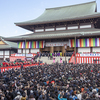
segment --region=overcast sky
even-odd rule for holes
[[[36,18],[42,14],[44,12],[45,8],[49,8],[56,7],[65,6],[77,4],[89,2],[94,1],[92,0],[0,0],[0,36],[8,37],[13,36],[23,35],[26,34],[31,33],[31,31],[26,30],[15,25],[14,23],[17,22],[21,22],[31,20]],[[97,4],[97,11],[100,12],[100,0],[96,0]]]

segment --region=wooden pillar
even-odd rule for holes
[[[23,53],[23,49],[21,49],[21,53]]]
[[[76,47],[76,53],[78,53],[78,47]],[[75,46],[74,48],[74,53],[75,51]]]
[[[52,45],[50,48],[50,53],[54,53],[54,47]]]
[[[76,53],[78,53],[78,47],[76,47]]]
[[[93,50],[92,52],[92,47],[90,47],[90,51],[92,54]]]
[[[62,46],[62,56],[64,56],[65,50],[64,46]]]
[[[25,40],[25,59],[26,57],[26,38]]]
[[[41,48],[39,50],[42,54],[42,48]]]
[[[29,53],[31,53],[31,49],[29,49]]]

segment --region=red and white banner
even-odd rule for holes
[[[94,57],[92,56],[97,57],[99,56],[100,58],[100,53],[83,53],[81,54],[77,53],[76,56],[89,57]]]
[[[82,54],[76,53],[76,63],[80,63],[79,64],[83,63],[87,63],[94,64],[95,63],[96,64],[100,64],[100,54],[95,54],[91,53],[87,54]],[[75,65],[75,54],[73,54],[69,62],[70,63],[74,63]]]
[[[25,60],[25,56],[10,56],[10,61],[14,61],[13,62],[17,59],[21,59],[23,62]]]
[[[1,68],[1,73],[7,71],[7,70],[16,69],[20,69],[21,65],[19,66],[15,66],[5,67],[1,67],[0,70]],[[39,64],[28,64],[27,65],[23,65],[24,68],[34,66]],[[40,65],[43,65],[45,63],[41,63]]]
[[[94,64],[92,63],[99,64],[100,64],[100,57],[76,57],[76,63],[80,63],[78,64],[85,63],[89,63]]]
[[[23,62],[25,59],[25,54],[11,54],[10,59],[10,61],[15,61],[17,59],[21,59]],[[34,53],[30,54],[26,54],[26,57],[33,57],[37,55]]]
[[[34,53],[29,53],[31,54],[26,54],[26,57],[32,57],[37,55]],[[11,56],[25,56],[25,54],[22,54],[18,53],[20,54],[16,53],[15,54],[11,54]]]

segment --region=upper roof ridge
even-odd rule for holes
[[[82,5],[94,3],[96,3],[96,1],[90,1],[92,2],[80,3],[82,4],[77,4],[66,6],[58,7],[50,8],[46,8],[46,10],[57,9],[69,7]]]

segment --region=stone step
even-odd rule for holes
[[[41,57],[40,60],[38,56],[37,61],[39,60],[43,62],[43,63],[52,64],[53,62],[53,58],[51,61],[49,57],[49,60],[48,57]],[[62,58],[62,62],[65,61],[65,57],[55,57],[55,62],[61,63],[60,62],[60,58]],[[66,59],[67,63],[68,61],[68,59],[72,58],[67,56]]]

